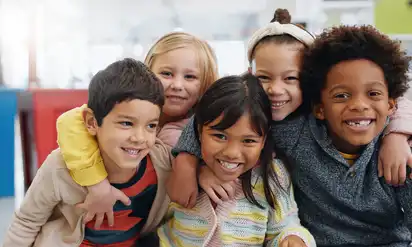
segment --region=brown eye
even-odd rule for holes
[[[169,78],[167,77],[172,77],[172,73],[171,72],[163,71],[159,73],[164,77]]]
[[[351,96],[349,94],[343,93],[338,93],[340,94],[336,94],[335,93],[334,98],[339,99],[347,99]]]
[[[369,96],[374,97],[380,96],[382,94],[380,92],[376,91],[370,91],[369,94]]]
[[[270,78],[267,76],[257,76],[258,79],[262,82],[266,82],[270,81]]]
[[[213,134],[214,137],[221,140],[226,140],[226,136],[222,134]]]

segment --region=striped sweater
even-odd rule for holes
[[[253,192],[256,199],[264,208],[262,209],[251,203],[247,200],[244,194],[240,183],[237,184],[235,199],[230,201],[226,201],[214,208],[210,199],[205,192],[201,192],[194,208],[188,209],[173,203],[169,206],[168,220],[158,231],[161,246],[263,246],[278,246],[281,241],[290,235],[297,235],[305,242],[307,246],[316,246],[313,237],[305,228],[301,226],[298,216],[298,210],[293,196],[293,192],[288,173],[280,160],[274,159],[273,164],[281,185],[284,189],[282,190],[272,185],[276,196],[276,202],[275,209],[271,208],[265,198],[262,179],[259,175],[261,171],[259,167],[254,168],[252,172],[252,178]]]

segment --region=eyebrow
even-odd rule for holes
[[[117,116],[119,118],[123,118],[128,119],[134,121],[138,120],[137,118],[130,116],[122,114],[121,114]],[[150,120],[149,121],[149,122],[158,121],[159,121],[159,118],[154,118]]]
[[[161,65],[160,64],[159,69],[167,69],[172,70],[172,67],[168,65]]]
[[[263,136],[255,135],[248,135],[244,136],[244,138],[260,138]]]
[[[370,81],[366,83],[365,84],[365,85],[370,86],[376,85],[379,86],[386,86],[386,84],[384,82],[380,81]],[[345,86],[341,84],[337,84],[335,85],[328,91],[331,92],[337,89],[346,89],[346,86]]]
[[[283,74],[288,73],[295,72],[299,72],[299,70],[297,69],[288,69],[290,70],[282,71]],[[256,70],[256,74],[258,72],[264,73],[271,74],[268,70],[263,69],[260,69]]]
[[[253,134],[249,135],[244,135],[243,137],[243,135],[240,137],[245,138],[259,138],[263,137],[257,134],[253,135]],[[229,134],[224,130],[217,129],[209,127],[209,130],[213,131],[217,131],[222,132],[227,135]]]
[[[200,70],[196,69],[183,68],[183,70],[181,70],[185,73],[196,73],[196,74],[200,73]],[[172,66],[168,65],[164,65],[166,66],[160,66],[160,68],[166,69],[173,70]]]
[[[184,69],[184,72],[189,72],[197,74],[201,73],[200,72],[199,70],[188,69]]]

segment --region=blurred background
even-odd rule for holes
[[[340,24],[371,24],[392,37],[401,41],[404,48],[412,55],[412,0],[210,0],[206,1],[194,0],[0,0],[0,151],[1,155],[0,190],[0,243],[7,228],[14,209],[20,205],[22,197],[38,167],[50,151],[56,148],[55,120],[62,112],[86,102],[88,83],[93,74],[116,60],[126,57],[132,57],[143,60],[149,48],[156,40],[167,32],[180,30],[194,34],[208,41],[215,50],[218,60],[220,76],[241,73],[247,69],[246,50],[247,40],[256,29],[270,21],[276,8],[287,8],[292,16],[292,22],[302,24],[311,32],[317,34],[324,28]],[[412,100],[411,90],[407,97]]]

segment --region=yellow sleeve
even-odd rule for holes
[[[102,158],[100,154],[98,145],[95,137],[89,134],[84,124],[82,112],[88,105],[82,105],[81,107],[77,107],[62,114],[57,120],[57,141],[61,151],[64,160],[74,181],[82,186],[89,186],[97,184],[106,178],[107,174]]]

